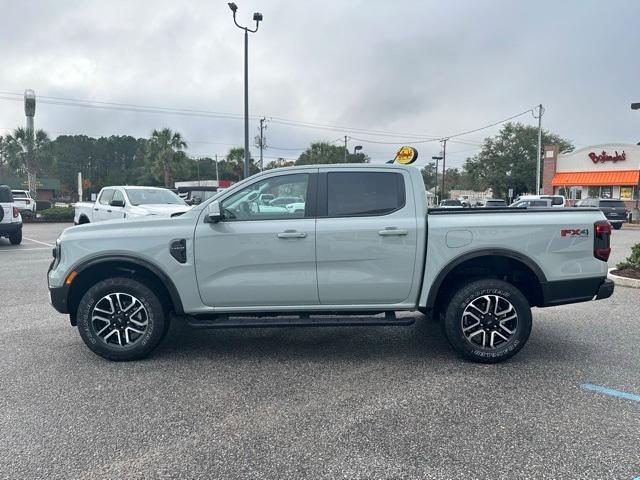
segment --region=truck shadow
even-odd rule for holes
[[[304,327],[212,329],[208,330],[197,330],[177,321],[173,322],[167,337],[154,354],[153,358],[164,358],[173,356],[204,357],[226,357],[230,359],[267,357],[273,359],[303,358],[310,360],[331,358],[335,359],[386,358],[406,358],[419,357],[444,358],[451,359],[456,358],[438,324],[425,318],[421,314],[416,314],[416,323],[408,326],[374,327]]]

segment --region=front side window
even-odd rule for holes
[[[112,199],[114,194],[114,190],[112,189],[105,189],[100,196],[99,203],[103,205],[109,205]]]
[[[223,201],[222,208],[226,220],[253,220],[301,218],[305,216],[307,194],[309,187],[309,174],[291,174],[272,177],[259,181],[239,191]],[[285,203],[272,205],[268,199],[274,199],[284,197],[290,199]]]
[[[402,174],[394,172],[329,172],[327,178],[327,195],[328,199],[327,210],[328,217],[386,215],[403,207],[405,203],[405,188]]]
[[[118,190],[117,189],[114,193],[111,201],[122,201],[124,205],[124,196],[122,192]]]

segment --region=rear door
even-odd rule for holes
[[[410,295],[416,259],[417,239],[417,217],[411,180],[407,172],[400,170],[350,169],[326,167],[320,171],[318,182],[318,217],[316,225],[316,241],[318,290],[320,303],[324,305],[365,304],[390,304],[402,302]]]

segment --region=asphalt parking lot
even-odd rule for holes
[[[612,299],[534,311],[534,328],[528,344],[514,359],[500,365],[478,365],[461,361],[449,347],[437,324],[420,317],[411,327],[310,328],[196,331],[174,324],[166,340],[148,360],[131,363],[109,363],[89,351],[67,319],[49,306],[45,276],[55,238],[66,224],[24,225],[24,243],[17,248],[0,238],[0,478],[22,479],[41,478],[279,478],[614,479],[634,479],[640,475],[640,290],[618,287]],[[640,229],[614,231],[612,265],[628,255],[631,245],[640,241]],[[588,383],[631,394],[620,398],[582,387]]]

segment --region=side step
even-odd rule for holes
[[[413,317],[397,319],[394,312],[385,312],[385,318],[366,317],[362,318],[351,318],[347,315],[341,318],[333,318],[326,315],[314,317],[305,312],[295,316],[291,315],[259,317],[247,317],[223,315],[202,317],[188,316],[178,317],[185,320],[190,327],[201,329],[222,328],[261,328],[284,327],[335,327],[346,326],[350,327],[357,326],[408,326],[416,323]]]

